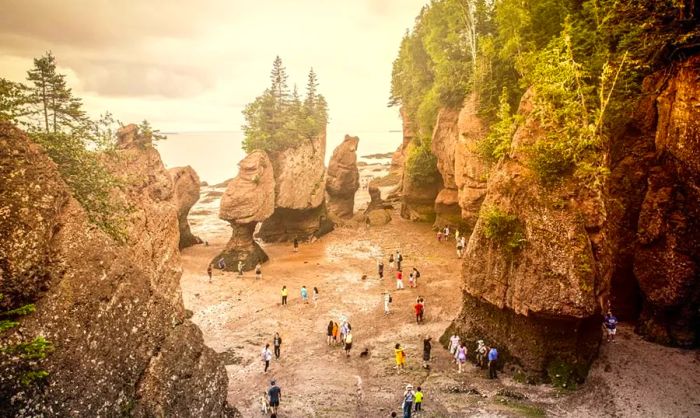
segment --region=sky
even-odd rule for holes
[[[0,0],[0,77],[23,82],[34,58],[50,49],[57,58],[59,71],[66,74],[75,94],[83,99],[86,110],[95,116],[109,109],[124,124],[148,119],[155,128],[170,132],[239,131],[243,120],[241,109],[268,87],[270,67],[278,54],[287,68],[291,84],[305,85],[309,68],[314,68],[330,109],[329,132],[359,135],[401,129],[397,108],[387,108],[392,64],[403,35],[413,22],[425,0],[219,0],[199,1],[163,0]]]

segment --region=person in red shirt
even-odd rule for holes
[[[416,305],[415,303],[414,307],[416,318],[416,322],[417,324],[422,322],[423,320],[423,316],[424,306],[420,298],[416,300]]]
[[[404,289],[404,286],[402,278],[402,272],[399,268],[396,273],[396,288],[397,290],[402,289]]]

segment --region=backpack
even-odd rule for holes
[[[416,280],[418,278],[420,278],[420,273],[417,269],[415,272],[415,276]]]
[[[393,296],[389,295],[389,300],[388,298],[390,304],[391,302],[392,304],[392,297]]]

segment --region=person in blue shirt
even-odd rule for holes
[[[607,333],[607,342],[614,342],[615,338],[616,331],[616,327],[618,322],[616,317],[612,314],[609,309],[604,318],[604,325],[606,329]]]
[[[302,286],[301,291],[301,296],[303,303],[308,303],[308,292],[305,286]]]
[[[488,365],[489,379],[493,379],[497,378],[497,374],[496,365],[498,358],[498,352],[496,348],[495,347],[491,347],[488,353]]]
[[[277,386],[275,381],[273,380],[270,382],[271,386],[268,391],[269,402],[270,404],[272,416],[276,417],[277,412],[281,398],[281,389]]]

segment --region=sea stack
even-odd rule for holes
[[[177,167],[168,170],[173,181],[175,198],[177,206],[179,230],[180,232],[179,249],[183,249],[202,242],[200,238],[192,234],[187,217],[192,206],[199,200],[200,194],[200,180],[193,168],[189,166]]]
[[[326,180],[326,197],[329,213],[339,218],[348,219],[353,216],[355,194],[359,187],[359,171],[357,165],[357,157],[356,152],[360,138],[347,135],[345,135],[344,141],[335,149],[329,163]]]
[[[252,270],[256,264],[267,261],[268,257],[254,239],[253,234],[258,223],[266,220],[274,213],[275,193],[275,182],[273,166],[266,152],[259,150],[255,150],[244,158],[239,164],[239,175],[227,184],[227,188],[221,200],[219,218],[228,221],[232,228],[232,235],[224,250],[212,260],[213,264],[229,271],[237,270],[238,262],[243,261],[243,271]],[[224,264],[219,264],[222,258]]]

